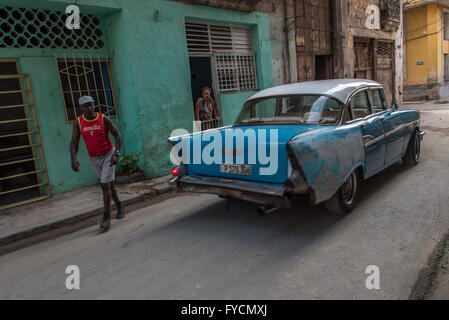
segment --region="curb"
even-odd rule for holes
[[[0,248],[4,246],[10,245],[15,242],[19,241],[47,232],[89,219],[90,218],[101,215],[103,212],[103,207],[99,207],[73,216],[72,217],[30,228],[30,229],[22,231],[0,238]],[[122,204],[125,206],[134,204],[148,200],[163,194],[168,193],[175,189],[168,187],[170,188],[163,188],[160,190],[154,190],[154,192],[144,195],[137,195],[136,197],[132,198],[122,201]],[[110,209],[115,209],[117,205],[112,204]]]
[[[424,267],[419,273],[418,278],[415,283],[409,296],[408,300],[426,300],[433,293],[436,278],[437,278],[441,261],[444,257],[446,251],[449,246],[449,232],[447,232],[438,243],[434,249],[427,263]]]

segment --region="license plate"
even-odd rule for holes
[[[221,164],[221,168],[220,169],[221,173],[231,174],[238,175],[242,175],[251,176],[252,174],[252,166],[250,165],[237,165],[225,164]]]

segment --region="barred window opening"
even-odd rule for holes
[[[218,88],[220,92],[257,90],[257,82],[255,60],[254,53],[243,53],[221,52],[217,52],[215,56],[216,62],[216,69],[218,77]]]
[[[116,118],[117,114],[116,101],[115,101],[109,65],[109,61],[105,59],[87,57],[79,59],[57,59],[60,80],[67,121],[70,122],[74,120],[82,113],[78,104],[78,100],[81,96],[88,95],[94,99],[95,103],[95,111],[102,113],[111,118]]]
[[[223,93],[249,91],[258,90],[255,54],[253,49],[251,29],[249,27],[230,25],[218,25],[200,22],[190,21],[186,21],[186,27],[187,45],[190,56],[211,56],[213,60],[212,67],[212,73],[215,80],[217,93]]]

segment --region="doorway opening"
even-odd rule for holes
[[[39,133],[29,77],[18,73],[17,60],[0,60],[0,210],[46,198],[50,196],[47,174],[40,141]]]
[[[198,98],[202,97],[202,87],[209,87],[211,90],[211,96],[214,101],[216,107],[218,112],[217,99],[213,87],[211,57],[190,57],[191,84],[193,103],[193,109],[195,116],[195,121],[201,121],[201,130],[206,130],[216,128],[218,128],[220,124],[219,124],[217,119],[205,121],[201,119],[196,119],[195,108]]]
[[[319,55],[315,56],[315,80],[326,80],[331,79],[333,78],[332,73],[333,75],[332,68],[332,55]]]

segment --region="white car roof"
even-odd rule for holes
[[[347,103],[350,96],[356,91],[364,87],[381,86],[379,83],[371,80],[359,79],[333,79],[331,80],[325,80],[305,82],[291,84],[274,87],[260,91],[248,99],[248,101],[256,99],[278,96],[299,94],[310,95],[325,95],[333,97],[345,104]]]

